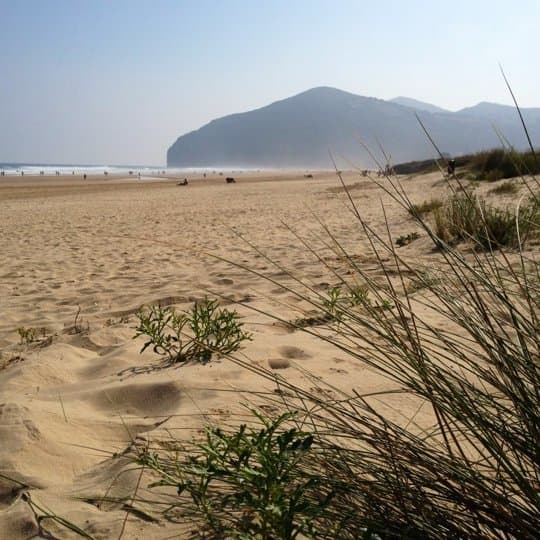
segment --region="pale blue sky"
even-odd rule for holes
[[[497,64],[502,63],[522,106],[540,106],[540,73],[537,67],[539,43],[540,0],[403,0],[250,0],[0,0],[0,161],[124,164],[164,164],[166,149],[177,137],[219,116],[256,108],[316,86],[331,86],[363,95],[387,99],[400,95],[412,97],[454,110],[483,101],[511,103]]]

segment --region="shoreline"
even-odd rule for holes
[[[173,175],[140,178],[122,175],[89,175],[86,180],[79,176],[66,175],[56,176],[25,175],[24,177],[0,177],[0,201],[15,198],[23,198],[27,196],[50,196],[80,192],[94,192],[102,190],[145,189],[159,186],[175,185],[186,177],[189,183],[187,187],[214,186],[225,184],[226,175],[195,175],[179,174]],[[249,183],[293,181],[311,181],[325,179],[334,174],[323,171],[314,171],[311,178],[307,178],[304,173],[258,173],[254,174],[245,172],[236,176],[237,183]]]

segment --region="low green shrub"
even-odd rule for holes
[[[206,298],[202,301],[195,303],[191,311],[178,313],[173,307],[152,306],[137,313],[138,324],[134,338],[144,336],[148,339],[142,348],[141,353],[151,345],[155,353],[166,358],[172,362],[183,362],[193,360],[201,362],[208,362],[214,352],[224,355],[236,351],[244,341],[252,339],[250,334],[242,329],[243,325],[237,313],[220,307],[218,301]]]
[[[333,493],[322,481],[321,475],[310,466],[314,436],[292,425],[294,414],[286,413],[276,418],[269,418],[254,411],[258,425],[250,426],[243,424],[236,429],[228,432],[220,428],[206,428],[206,442],[186,446],[171,440],[167,452],[155,453],[146,448],[139,449],[136,459],[139,464],[151,470],[159,479],[150,486],[172,487],[179,496],[172,498],[165,515],[170,518],[186,518],[181,498],[188,495],[193,513],[191,517],[203,523],[203,538],[272,539],[293,539],[300,536],[318,538],[318,520],[332,499]]]
[[[346,315],[348,309],[352,307],[365,306],[371,306],[371,301],[369,294],[369,288],[364,285],[351,285],[347,284],[343,286],[339,285],[329,288],[325,295],[321,295],[318,301],[312,302],[321,310],[304,317],[300,317],[288,322],[292,328],[304,328],[327,325],[336,322],[340,323]]]

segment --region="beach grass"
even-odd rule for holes
[[[455,194],[446,201],[444,205],[434,212],[435,238],[437,244],[441,239],[446,243],[455,243],[461,241],[471,241],[475,247],[486,250],[497,249],[504,246],[512,248],[523,246],[529,237],[537,233],[540,221],[539,216],[540,207],[534,199],[527,201],[521,205],[518,212],[516,208],[499,208],[489,204],[482,198],[471,192],[465,191]]]
[[[272,417],[258,412],[250,428],[244,425],[230,431],[207,431],[207,438],[188,447],[173,439],[166,454],[139,449],[132,456],[140,466],[151,467],[157,485],[176,488],[178,495],[169,495],[167,509],[204,524],[206,538],[293,538],[300,534],[313,538],[536,538],[540,516],[539,478],[540,388],[539,327],[540,275],[537,261],[526,251],[525,238],[539,226],[535,201],[509,210],[494,209],[469,192],[459,192],[435,212],[435,226],[414,209],[397,179],[389,177],[379,186],[401,204],[439,249],[438,269],[413,263],[397,250],[391,237],[372,229],[342,182],[352,212],[371,249],[371,258],[385,282],[384,286],[346,250],[328,228],[328,245],[349,270],[337,276],[341,284],[315,296],[312,287],[297,275],[293,286],[283,284],[284,289],[317,308],[324,326],[298,325],[294,328],[319,337],[362,366],[368,366],[396,384],[394,389],[369,396],[337,390],[337,397],[329,399],[325,382],[313,379],[311,391],[287,381],[260,365],[248,367],[280,386],[285,416]],[[415,415],[397,421],[380,403],[396,396],[415,403]],[[279,477],[269,464],[284,466],[294,462],[294,475]],[[468,240],[481,249],[463,251],[454,240]],[[228,359],[245,367],[247,361],[231,353]],[[421,411],[430,415],[429,424],[416,420]],[[280,313],[267,313],[269,317],[283,321]],[[352,294],[362,282],[361,294]]]

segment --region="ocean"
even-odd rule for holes
[[[137,176],[140,172],[141,177],[149,177],[161,175],[196,174],[213,174],[221,172],[235,172],[229,167],[225,168],[209,167],[204,168],[200,167],[186,168],[168,168],[164,166],[138,166],[94,165],[68,164],[36,164],[14,163],[0,163],[0,173],[4,176],[38,176],[42,174],[44,176],[67,175],[102,175],[127,176],[131,174]],[[237,170],[248,171],[249,169],[241,168]]]

